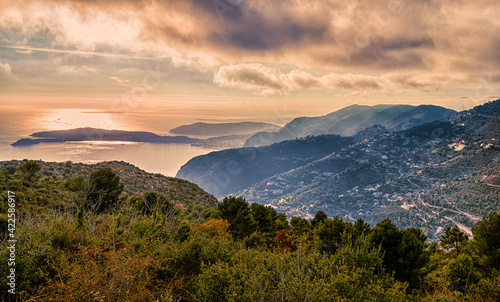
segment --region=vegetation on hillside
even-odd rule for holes
[[[354,222],[348,222],[320,211],[310,221],[297,216],[289,218],[270,207],[254,203],[250,204],[240,197],[228,197],[219,203],[209,202],[210,198],[198,191],[198,187],[185,182],[175,183],[117,162],[93,166],[71,163],[63,164],[24,161],[16,165],[12,162],[4,163],[0,171],[0,238],[0,275],[7,276],[9,252],[7,248],[9,191],[16,193],[16,296],[9,294],[6,282],[0,283],[3,300],[8,301],[500,301],[500,214],[492,211],[472,229],[473,238],[454,228],[447,228],[439,243],[429,243],[422,230],[415,228],[400,229],[389,219],[383,219],[372,227],[360,219]],[[138,182],[150,182],[149,189],[139,186],[131,188],[134,175],[125,180],[123,172],[136,173]],[[58,168],[50,175],[50,167]]]

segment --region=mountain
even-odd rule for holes
[[[250,201],[268,205],[290,216],[299,215],[310,219],[320,209],[330,217],[338,215],[348,220],[362,219],[371,224],[389,216],[401,229],[409,226],[423,228],[427,236],[433,240],[439,237],[447,225],[456,225],[470,234],[470,228],[483,216],[492,211],[500,211],[500,143],[500,99],[446,118],[399,131],[389,132],[384,126],[376,125],[364,129],[343,144],[339,144],[326,155],[303,162],[299,162],[292,168],[265,178],[243,189],[236,190],[247,183],[241,182],[239,186],[233,186],[233,176],[229,176],[225,192],[245,198]],[[207,178],[212,177],[233,159],[208,153],[202,160],[196,158],[191,161],[200,167],[196,172],[189,162],[177,175],[199,184],[202,188],[211,189],[205,186]],[[439,116],[440,108],[419,106],[399,114],[386,126],[404,128],[415,122],[406,117]],[[271,174],[275,171],[252,161],[249,167],[239,173],[236,178],[252,177],[256,171],[263,168]],[[248,153],[272,147],[274,153],[270,158],[286,150],[282,142],[266,147],[241,149]],[[292,159],[280,158],[285,163],[302,157],[298,152]],[[208,170],[203,164],[210,163]],[[309,136],[306,141],[314,138]]]
[[[242,148],[219,151],[196,157],[181,167],[176,177],[186,179],[199,185],[209,192],[219,197],[236,192],[275,174],[291,170],[323,157],[343,147],[353,143],[354,139],[333,135],[322,135],[277,143],[269,146],[254,148]]]
[[[245,134],[250,135],[262,131],[278,131],[281,127],[269,123],[251,122],[227,123],[208,123],[198,122],[193,124],[187,125],[183,125],[170,130],[171,133],[185,135],[208,136],[216,137],[225,136],[240,135]]]
[[[240,195],[254,202],[268,204],[287,214],[312,217],[317,210],[322,210],[330,216],[338,215],[353,220],[361,218],[370,224],[388,216],[401,227],[415,226],[425,229],[429,238],[438,238],[446,225],[457,225],[470,234],[470,227],[488,212],[499,210],[500,186],[500,144],[500,99],[445,119],[418,126],[402,131],[382,134],[343,148],[339,151],[295,169],[275,175],[234,194]]]
[[[418,125],[448,117],[455,113],[455,111],[441,107],[429,105],[412,106],[410,105],[382,105],[370,106],[352,105],[321,117],[306,117],[296,118],[278,131],[272,132],[261,132],[256,134],[251,137],[244,143],[244,147],[268,145],[272,143],[310,135],[333,134],[337,134],[345,136],[350,136],[354,135],[362,129],[376,125],[380,125],[391,131],[407,129]]]

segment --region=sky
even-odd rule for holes
[[[371,0],[297,0],[279,1],[257,0],[37,0],[0,0],[0,110],[24,107],[45,109],[80,108],[116,113],[144,112],[177,115],[217,116],[223,110],[226,117],[235,120],[257,120],[284,124],[288,117],[322,115],[354,103],[371,105],[381,103],[434,104],[458,110],[467,109],[500,95],[500,2],[496,0]]]

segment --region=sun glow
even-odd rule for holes
[[[131,14],[124,15],[117,18],[111,15],[102,12],[91,16],[82,17],[66,8],[61,8],[62,12],[59,14],[60,18],[61,26],[67,39],[74,43],[81,45],[85,49],[89,49],[94,50],[100,44],[110,44],[121,47],[125,47],[129,50],[138,46],[137,42],[140,35],[140,24],[136,18]]]
[[[76,128],[89,127],[110,130],[131,130],[127,126],[116,119],[112,114],[100,112],[96,110],[78,109],[59,109],[57,110],[51,111],[41,117],[42,122],[41,123],[46,130],[64,130]]]

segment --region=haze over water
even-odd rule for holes
[[[0,160],[23,159],[31,159],[49,161],[65,161],[70,160],[76,162],[92,163],[101,161],[122,160],[133,164],[149,172],[161,173],[168,176],[174,176],[180,167],[192,157],[213,151],[184,144],[161,144],[118,142],[73,142],[42,144],[19,147],[14,147],[10,144],[35,132],[50,130],[62,130],[83,127],[91,127],[122,130],[149,131],[159,134],[168,134],[168,130],[178,125],[181,120],[165,116],[161,117],[141,114],[128,114],[126,124],[118,114],[102,113],[97,111],[74,109],[63,109],[45,112],[17,111],[13,110],[1,112],[0,131]]]

